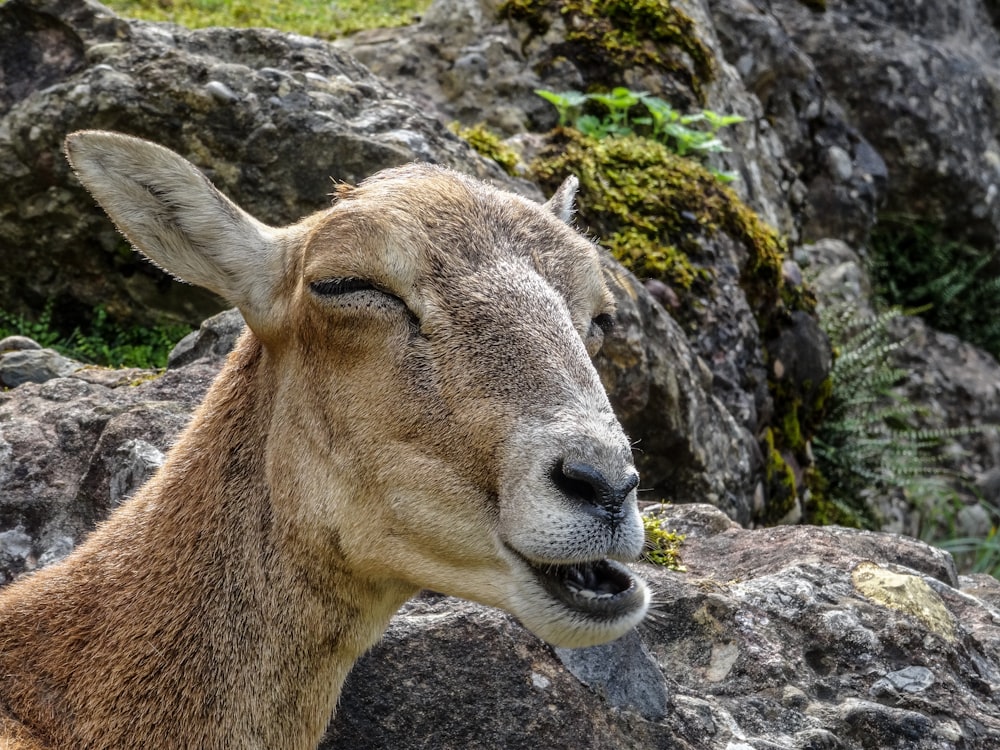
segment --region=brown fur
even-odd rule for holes
[[[518,504],[553,491],[540,476],[537,492],[509,489],[531,472],[529,456],[551,449],[556,457],[576,451],[611,471],[632,472],[628,450],[583,348],[596,335],[591,321],[610,307],[594,249],[547,210],[443,170],[412,167],[387,173],[342,193],[334,207],[269,237],[274,276],[265,288],[246,270],[206,276],[243,309],[250,327],[160,471],[65,560],[0,591],[0,748],[314,748],[352,663],[377,639],[397,607],[422,586],[504,607],[529,621],[547,606],[511,547],[546,518],[518,527]],[[209,243],[168,194],[155,208],[126,213],[146,195],[105,175],[104,141],[117,160],[148,162],[164,155],[125,138],[99,134],[80,140],[74,162],[95,194],[138,246],[167,267],[175,259],[161,248],[161,226],[178,227],[198,252]],[[318,299],[309,282],[335,277],[367,278],[386,292]],[[572,645],[603,640],[621,633],[586,635],[591,624],[571,619],[542,634]],[[211,230],[239,211],[209,187],[201,198]],[[581,557],[632,556],[611,530],[606,545]],[[157,180],[195,180],[180,167],[170,166]],[[553,513],[576,513],[565,499],[555,498]],[[560,548],[579,544],[568,530]]]

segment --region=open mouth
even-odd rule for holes
[[[593,562],[584,562],[566,565],[536,564],[522,557],[546,592],[569,608],[591,617],[614,618],[628,614],[644,606],[645,602],[644,589],[630,570],[620,563],[606,559]]]

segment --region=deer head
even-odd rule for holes
[[[382,172],[354,187],[341,187],[332,206],[286,229],[266,226],[229,201],[193,166],[166,148],[119,134],[85,130],[67,138],[67,153],[81,181],[143,255],[180,279],[212,290],[240,309],[262,351],[267,409],[242,417],[261,421],[261,470],[275,519],[296,539],[298,563],[336,572],[329,585],[393,586],[408,593],[424,587],[508,610],[543,639],[562,646],[587,646],[619,637],[643,619],[650,598],[645,584],[622,563],[637,558],[645,539],[636,506],[637,475],[629,446],[591,361],[614,314],[595,246],[568,225],[576,183],[569,179],[544,207],[443,168],[416,164]],[[221,414],[216,429],[227,429]]]

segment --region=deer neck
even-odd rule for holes
[[[414,591],[396,586],[355,579],[338,560],[335,542],[324,548],[310,535],[284,520],[288,515],[268,490],[265,475],[267,432],[272,405],[267,361],[259,343],[248,334],[240,344],[161,472],[72,555],[73,562],[40,571],[31,587],[13,585],[4,595],[9,603],[22,597],[25,607],[5,606],[6,611],[31,612],[30,600],[44,601],[24,624],[12,617],[0,623],[0,673],[7,659],[30,664],[38,679],[19,694],[0,694],[10,713],[29,726],[56,727],[52,745],[97,748],[135,746],[180,747],[315,748],[334,708],[343,682],[354,661],[380,636],[393,613]]]

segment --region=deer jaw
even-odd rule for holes
[[[507,609],[537,634],[559,646],[586,646],[619,637],[643,618],[650,599],[645,584],[617,562],[636,559],[643,544],[630,449],[587,354],[599,347],[602,320],[612,311],[595,248],[563,222],[570,210],[573,185],[564,186],[546,208],[438,168],[413,166],[388,171],[342,193],[333,207],[286,229],[267,228],[223,197],[187,162],[161,147],[116,134],[83,131],[68,138],[68,154],[81,179],[139,250],[179,278],[212,289],[239,307],[265,352],[274,393],[263,466],[277,523],[294,536],[317,566],[334,565],[359,581],[435,590]]]

